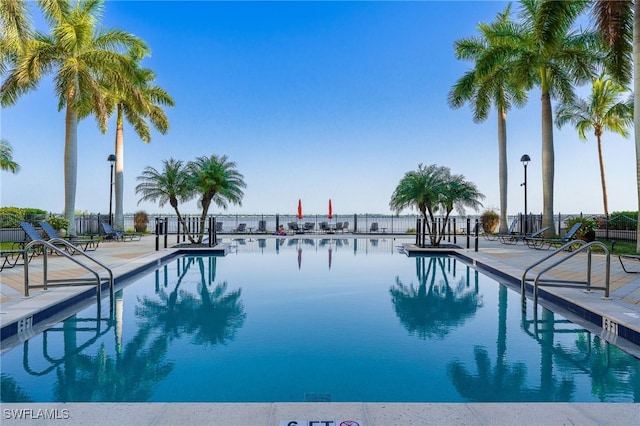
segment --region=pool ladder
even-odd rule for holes
[[[51,287],[91,285],[96,285],[96,292],[98,309],[100,309],[101,294],[103,283],[109,283],[110,305],[113,310],[114,293],[114,285],[113,274],[110,268],[89,255],[78,247],[63,239],[55,238],[47,241],[43,240],[37,240],[31,241],[24,246],[24,254],[26,260],[27,252],[31,249],[41,248],[43,256],[43,284],[31,284],[29,278],[29,261],[24,261],[24,296],[29,298],[29,288],[42,288],[46,290]],[[65,257],[89,272],[91,276],[82,278],[48,279],[48,255],[49,251],[54,252]],[[108,274],[108,276],[101,276],[96,269],[91,268],[90,266],[69,254],[69,251],[74,254],[79,254],[85,258],[103,268]],[[61,249],[60,245],[64,246],[65,250]]]
[[[539,286],[581,288],[585,288],[587,292],[596,289],[605,291],[604,299],[609,299],[610,279],[610,253],[607,247],[602,243],[597,241],[586,243],[581,240],[574,240],[567,243],[550,254],[529,266],[523,273],[521,281],[521,295],[522,311],[526,313],[526,296],[527,284],[533,285],[534,312],[537,311],[538,295]],[[586,280],[584,281],[559,280],[542,278],[542,275],[546,273],[580,253],[587,251]],[[604,286],[592,286],[592,252],[591,248],[595,246],[599,247],[605,252],[605,269]],[[526,278],[529,271],[549,260],[564,253],[567,250],[572,250],[565,256],[556,260],[548,266],[539,271],[534,278]]]

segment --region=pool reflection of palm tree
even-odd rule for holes
[[[228,285],[226,281],[218,284],[210,290],[211,281],[207,279],[203,258],[198,258],[191,262],[187,263],[175,286],[174,290],[168,295],[162,292],[158,294],[160,300],[154,300],[147,297],[143,298],[136,310],[136,315],[153,327],[163,327],[162,332],[176,338],[185,333],[193,338],[194,342],[198,344],[209,344],[213,345],[226,342],[233,339],[237,330],[242,327],[246,316],[241,299],[241,288],[227,293]],[[197,286],[197,295],[187,290],[179,290],[191,266],[196,262],[199,267],[199,282]],[[209,278],[216,276],[210,271]]]
[[[5,402],[33,402],[25,390],[9,375],[3,372],[0,376],[0,401]]]
[[[402,283],[397,276],[395,285],[390,290],[395,311],[401,322],[410,333],[415,334],[422,338],[429,338],[434,337],[441,338],[448,334],[452,329],[460,325],[468,318],[472,316],[481,304],[477,291],[477,287],[470,287],[468,282],[462,277],[456,285],[452,286],[445,270],[445,259],[436,257],[416,257],[416,267],[419,284],[416,289],[412,284],[408,286]]]
[[[480,346],[474,347],[474,355],[477,373],[475,375],[468,372],[461,361],[452,361],[448,367],[448,373],[460,395],[468,400],[478,402],[507,402],[530,401],[569,401],[576,386],[572,379],[561,379],[558,384],[551,374],[552,368],[542,359],[541,378],[542,387],[535,389],[526,388],[526,365],[521,362],[510,364],[506,362],[507,338],[507,301],[508,289],[502,284],[499,289],[498,324],[498,331],[496,361],[494,367],[492,368],[487,349]]]

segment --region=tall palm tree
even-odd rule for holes
[[[596,20],[600,32],[611,49],[606,62],[608,73],[614,77],[620,84],[626,84],[632,74],[634,87],[634,104],[640,104],[640,67],[632,64],[640,64],[640,1],[626,0],[594,0],[593,15]],[[636,174],[637,178],[636,187],[638,206],[640,211],[640,113],[639,109],[634,109],[634,137],[636,152]],[[640,238],[636,238],[636,252],[640,254]],[[637,235],[640,235],[640,221],[637,221]]]
[[[98,30],[98,25],[103,6],[103,0],[76,1],[66,0],[37,0],[52,31],[50,35],[37,32],[16,60],[14,68],[10,70],[7,78],[0,89],[0,103],[4,106],[13,105],[21,95],[35,88],[44,74],[53,72],[54,83],[59,109],[65,108],[65,142],[64,165],[65,173],[65,218],[70,222],[69,233],[75,235],[75,222],[74,217],[77,180],[77,131],[80,112],[90,110],[95,116],[102,133],[106,132],[107,110],[104,96],[100,88],[101,76],[108,75],[113,87],[126,87],[130,85],[133,71],[127,52],[134,51],[140,54],[148,54],[148,48],[142,40],[122,30]]]
[[[574,125],[581,140],[587,141],[586,132],[593,131],[596,137],[602,189],[604,212],[608,218],[609,213],[602,145],[602,136],[605,130],[619,134],[626,138],[629,134],[629,126],[633,124],[633,100],[619,101],[619,97],[626,92],[625,88],[617,84],[612,80],[602,75],[598,78],[593,79],[590,98],[586,100],[578,99],[571,103],[561,105],[556,113],[556,124],[559,128],[568,122]]]
[[[0,170],[8,171],[14,174],[18,172],[20,168],[19,164],[14,161],[12,154],[13,150],[12,147],[6,139],[0,139]]]
[[[138,202],[158,202],[159,207],[163,207],[167,202],[173,208],[189,239],[193,243],[193,237],[189,234],[188,229],[179,209],[179,202],[187,201],[193,198],[194,191],[186,167],[182,161],[171,158],[163,161],[163,170],[159,171],[151,166],[146,167],[137,179],[139,183],[134,191],[142,196]]]
[[[473,110],[473,118],[475,122],[482,122],[486,120],[493,104],[497,110],[498,128],[498,160],[500,200],[500,233],[507,233],[507,191],[508,183],[506,114],[513,104],[519,107],[524,105],[527,99],[526,90],[523,84],[524,80],[516,79],[511,64],[513,58],[498,53],[502,50],[496,48],[496,44],[500,42],[500,34],[502,30],[512,24],[509,18],[511,8],[509,4],[503,12],[498,14],[495,21],[490,24],[480,23],[478,27],[480,35],[455,41],[455,52],[457,58],[473,61],[476,67],[469,71],[455,83],[449,94],[449,105],[457,109],[466,103],[470,104]]]
[[[5,73],[12,62],[16,59],[17,55],[23,51],[32,35],[33,31],[32,24],[27,2],[23,0],[2,0],[0,3],[0,75]]]
[[[209,157],[202,156],[189,163],[187,167],[191,176],[191,180],[193,187],[200,197],[199,201],[202,211],[200,219],[199,234],[197,243],[201,243],[203,238],[205,221],[210,206],[213,201],[217,206],[226,210],[230,203],[242,206],[243,189],[247,187],[243,175],[236,170],[236,163],[228,160],[227,156],[220,157],[213,155]]]
[[[463,175],[452,175],[449,168],[441,166],[431,165],[426,167],[419,163],[417,171],[407,172],[395,189],[390,201],[390,208],[398,213],[405,208],[416,208],[421,214],[426,225],[432,246],[438,246],[442,240],[448,219],[454,208],[464,214],[464,207],[471,207],[477,210],[480,205],[479,199],[484,199],[484,195],[479,192],[474,184],[465,180]],[[438,229],[436,216],[440,212],[444,217]]]
[[[516,57],[514,67],[517,77],[538,86],[541,92],[542,151],[541,155],[543,188],[543,210],[542,227],[548,227],[554,233],[553,209],[554,193],[554,158],[552,98],[568,103],[574,99],[573,85],[589,81],[596,67],[602,59],[601,40],[595,32],[585,31],[574,31],[572,27],[576,19],[588,5],[588,0],[563,1],[541,0],[521,0],[520,16],[521,22],[511,34],[505,33],[503,39],[503,47]]]
[[[152,70],[139,67],[139,58],[132,55],[131,59],[134,67],[137,71],[138,77],[129,91],[119,91],[109,84],[105,84],[109,89],[106,100],[111,110],[115,104],[116,117],[115,153],[116,157],[114,183],[115,191],[115,227],[122,230],[124,226],[123,206],[124,178],[124,118],[130,123],[142,141],[148,143],[151,139],[150,124],[163,135],[169,130],[169,123],[162,106],[174,106],[174,101],[165,90],[158,86],[152,84],[155,79],[155,75]]]

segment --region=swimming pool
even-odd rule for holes
[[[3,402],[34,401],[283,402],[314,401],[407,402],[528,401],[637,402],[640,395],[640,361],[554,313],[540,308],[536,323],[531,312],[521,315],[519,295],[453,257],[441,256],[408,257],[397,250],[399,239],[311,238],[278,238],[232,239],[235,250],[226,256],[179,257],[118,291],[114,316],[97,320],[95,307],[82,310],[77,315],[1,355]]]

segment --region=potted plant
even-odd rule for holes
[[[138,232],[142,233],[146,232],[147,226],[149,219],[148,214],[144,211],[139,211],[134,214],[134,228],[136,232]]]
[[[580,228],[576,234],[576,237],[582,240],[587,242],[591,242],[595,240],[595,231],[597,224],[595,220],[591,218],[583,217],[575,217],[566,221],[565,224],[567,229],[571,228],[574,224],[578,223],[582,224]]]
[[[480,221],[482,226],[485,233],[493,233],[497,227],[500,221],[498,213],[494,209],[489,209],[484,211],[480,217]]]
[[[66,230],[68,229],[69,225],[69,221],[62,217],[56,216],[50,216],[45,220],[60,234],[58,235],[65,236],[66,234]]]

